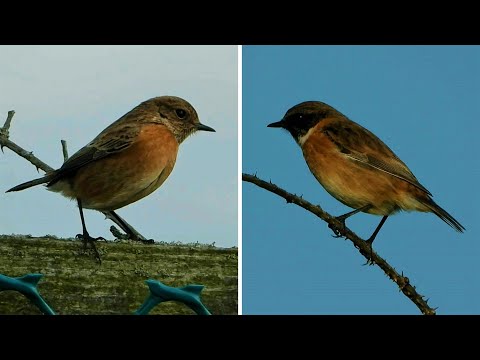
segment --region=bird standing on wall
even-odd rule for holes
[[[448,213],[432,200],[430,192],[420,184],[408,167],[395,155],[391,149],[372,133],[327,104],[317,101],[308,101],[299,104],[288,110],[281,121],[269,124],[268,127],[284,128],[290,133],[301,148],[307,164],[311,172],[328,193],[341,202],[355,210],[338,217],[345,228],[345,219],[359,212],[363,212],[383,216],[376,229],[367,241],[371,245],[387,218],[400,210],[411,211],[432,212],[457,231],[462,232],[466,229]]]
[[[83,232],[81,236],[85,243],[94,241],[87,231],[83,214],[83,208],[110,212],[122,223],[124,222],[113,211],[135,202],[150,194],[162,185],[174,168],[179,146],[188,136],[200,130],[215,132],[212,128],[200,123],[195,109],[184,99],[172,96],[160,96],[143,102],[106,128],[88,144],[74,154],[58,169],[46,174],[44,177],[23,183],[8,190],[7,192],[18,191],[40,184],[46,184],[48,190],[54,191],[77,201],[81,217]]]

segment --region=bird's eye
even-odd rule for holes
[[[303,115],[298,115],[298,120],[299,120],[303,119]]]
[[[185,118],[186,115],[186,111],[182,109],[176,109],[175,111],[177,116],[181,119]]]

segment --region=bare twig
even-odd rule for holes
[[[3,127],[1,128],[0,129],[0,135],[3,135],[8,138],[9,136],[9,130],[11,123],[11,121],[16,111],[12,110],[8,112],[7,118]]]
[[[126,235],[120,232],[116,227],[112,225],[110,228],[110,231],[117,239],[122,240],[128,240],[128,235]]]
[[[36,167],[37,169],[41,169],[45,172],[53,171],[54,169],[33,155],[33,152],[29,152],[17,145],[1,134],[0,135],[0,145],[3,151],[3,146],[8,148],[20,156],[24,158]]]
[[[242,180],[248,182],[252,183],[264,189],[274,193],[285,199],[289,203],[293,203],[309,211],[329,224],[329,227],[333,229],[336,233],[340,233],[352,242],[362,255],[366,258],[368,263],[375,264],[379,266],[392,281],[396,283],[399,288],[419,309],[424,315],[436,315],[435,309],[429,306],[423,296],[418,293],[407,277],[399,273],[374,251],[371,248],[367,243],[347,227],[343,228],[343,224],[334,217],[323,210],[320,206],[316,206],[305,200],[280,188],[273,183],[264,181],[253,175],[242,173]]]
[[[0,130],[0,147],[3,152],[3,147],[6,147],[25,159],[35,166],[37,169],[41,169],[46,173],[56,170],[33,155],[33,153],[26,150],[9,140],[9,130],[13,116],[16,112],[12,110],[8,112],[8,116],[4,125]],[[133,235],[138,238],[133,240],[146,240],[146,238],[137,231],[123,219],[119,221],[114,215],[109,212],[100,211],[109,219],[119,226],[123,230],[127,233],[133,234]],[[68,157],[68,152],[67,145],[65,140],[61,140],[64,159],[65,162]]]
[[[68,155],[68,151],[67,144],[66,140],[63,140],[62,138],[61,142],[62,146],[62,150],[64,159],[64,162],[67,161],[68,157],[69,157]]]

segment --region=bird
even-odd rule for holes
[[[312,174],[328,193],[340,202],[354,210],[337,217],[345,229],[345,220],[351,216],[360,212],[383,216],[376,229],[366,241],[371,246],[388,217],[400,211],[432,212],[458,232],[462,232],[466,229],[452,216],[432,200],[432,195],[417,179],[407,166],[386,144],[370,131],[353,121],[330,105],[319,101],[305,101],[290,108],[281,120],[266,126],[272,128],[282,128],[288,131],[302,150],[304,158]],[[343,232],[334,230],[337,236]]]
[[[41,184],[46,184],[47,189],[77,201],[82,224],[82,234],[76,235],[84,240],[84,244],[91,243],[100,238],[92,238],[86,228],[83,209],[92,209],[110,213],[121,223],[125,223],[114,211],[146,197],[161,186],[172,172],[176,161],[179,145],[188,137],[198,131],[216,132],[213,128],[200,123],[197,112],[191,104],[182,98],[174,96],[159,96],[144,101],[107,127],[90,142],[67,159],[59,169],[49,172],[45,176],[17,185],[6,192],[20,191]]]

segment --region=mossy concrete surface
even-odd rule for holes
[[[200,284],[205,286],[201,296],[202,301],[212,314],[237,314],[238,268],[238,248],[223,249],[209,245],[158,243],[150,245],[129,241],[97,241],[97,246],[102,259],[101,265],[97,262],[91,251],[83,251],[82,241],[71,239],[59,239],[53,236],[37,237],[14,235],[0,235],[0,273],[12,277],[18,277],[30,273],[40,273],[44,275],[37,286],[41,295],[57,314],[73,315],[78,314],[131,314],[143,303],[149,292],[144,281],[148,279],[158,280],[169,286],[184,286],[190,284]],[[41,312],[22,295],[12,291],[1,291],[0,296],[0,314],[41,314]],[[156,307],[150,314],[195,314],[186,305],[173,302],[165,302]]]

